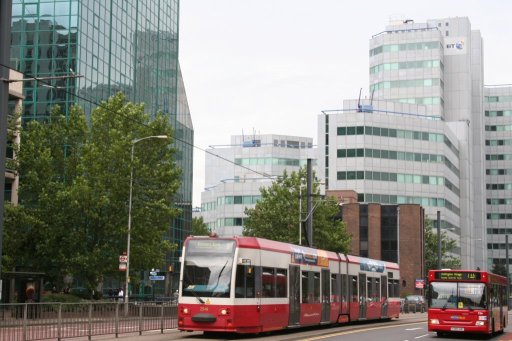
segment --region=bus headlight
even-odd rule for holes
[[[435,325],[439,325],[439,320],[437,319],[431,319],[430,318],[429,323]]]
[[[485,325],[485,321],[476,321],[475,325],[478,326],[484,326]]]

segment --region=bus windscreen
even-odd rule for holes
[[[487,309],[487,303],[486,292],[484,283],[445,282],[432,282],[430,288],[431,292],[429,300],[429,308],[454,309]]]

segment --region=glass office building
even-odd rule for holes
[[[116,1],[94,0],[13,0],[11,66],[27,76],[46,77],[67,75],[75,73],[84,77],[45,81],[53,86],[36,81],[27,81],[24,85],[24,96],[23,121],[44,119],[54,105],[58,104],[67,112],[72,104],[77,103],[84,107],[88,113],[101,101],[120,91],[124,92],[129,101],[144,102],[147,111],[153,113],[160,111],[167,113],[175,128],[177,153],[177,161],[183,170],[182,186],[174,201],[182,210],[182,215],[172,223],[167,238],[181,246],[181,242],[191,228],[193,128],[178,59],[179,33],[179,0],[160,1],[156,0],[128,0]],[[178,263],[179,252],[169,255],[165,265]]]

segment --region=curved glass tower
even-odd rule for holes
[[[67,112],[72,104],[78,103],[84,107],[88,113],[101,101],[120,91],[124,92],[128,100],[135,102],[144,102],[147,111],[153,113],[160,111],[166,113],[175,127],[177,162],[183,168],[182,185],[174,201],[182,210],[183,214],[172,222],[167,238],[179,246],[191,227],[193,128],[178,59],[179,41],[179,0],[138,0],[13,0],[11,66],[27,76],[44,77],[60,76],[76,73],[84,77],[52,80],[51,87],[33,80],[25,83],[23,121],[44,119],[54,105],[58,104]],[[178,252],[168,256],[164,265],[178,264]]]

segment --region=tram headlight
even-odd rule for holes
[[[229,308],[224,308],[220,310],[220,315],[221,315],[225,316],[230,314],[230,312]]]
[[[439,320],[437,319],[431,319],[430,318],[429,323],[435,325],[439,325]]]
[[[182,313],[186,315],[190,313],[189,309],[187,307],[183,307],[181,311],[182,311]]]

